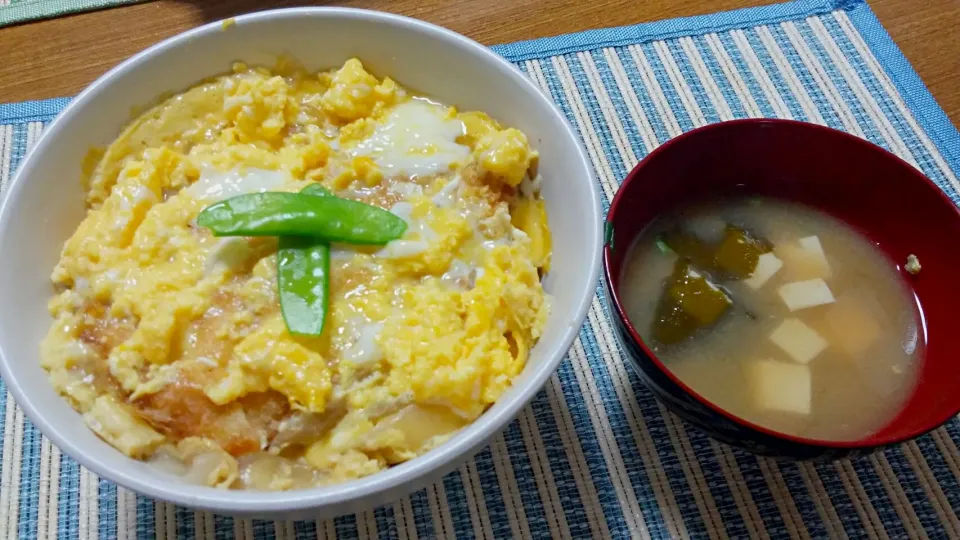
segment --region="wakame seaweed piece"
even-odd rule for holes
[[[681,307],[684,311],[695,319],[700,326],[707,326],[713,324],[732,304],[732,300],[722,289],[710,282],[706,276],[694,269],[692,265],[679,261],[675,267],[673,281],[668,290],[669,294]]]
[[[715,246],[713,246],[694,235],[675,226],[661,234],[658,238],[658,243],[662,243],[680,257],[690,260],[698,267],[710,272],[715,272],[721,270],[714,259]]]
[[[733,225],[727,225],[724,238],[716,250],[713,256],[716,265],[722,273],[736,279],[745,279],[753,273],[762,254],[772,251],[772,246],[764,240],[756,237],[743,228]]]
[[[653,327],[654,338],[662,344],[672,344],[686,339],[694,334],[698,329],[712,325],[727,311],[732,304],[730,297],[721,289],[709,281],[705,275],[694,268],[689,260],[679,259],[674,265],[674,270],[665,283],[664,292],[658,305]]]
[[[669,294],[665,292],[658,303],[656,317],[653,322],[653,335],[656,341],[665,345],[673,344],[684,340],[692,336],[697,330],[699,326],[694,318],[685,312],[682,308]]]

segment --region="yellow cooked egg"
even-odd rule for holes
[[[95,433],[124,453],[182,475],[187,481],[234,489],[292,489],[339,482],[368,475],[428,451],[477,418],[509,388],[539,338],[551,306],[539,280],[550,264],[551,238],[536,171],[537,154],[521,131],[504,127],[480,111],[463,112],[409,92],[388,78],[372,76],[356,58],[328,72],[308,73],[287,59],[273,69],[234,64],[232,72],[173,96],[134,119],[108,148],[92,150],[84,164],[88,214],[65,245],[51,278],[56,292],[48,305],[55,322],[41,345],[42,364],[55,388],[78,410]],[[380,246],[332,245],[327,318],[323,333],[310,338],[291,335],[281,314],[277,288],[277,238],[216,237],[196,223],[198,214],[208,205],[239,195],[270,191],[297,192],[317,181],[336,195],[386,209],[408,223],[404,236]]]

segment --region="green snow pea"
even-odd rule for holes
[[[328,240],[306,237],[285,236],[279,238],[277,257],[278,272],[277,274],[281,311],[289,332],[298,335],[318,336],[323,332],[329,301],[330,247]],[[311,184],[299,193],[321,197],[332,197],[331,193],[319,184]]]
[[[237,196],[216,203],[207,207],[198,215],[197,222],[199,226],[209,228],[215,236],[291,236],[320,238],[332,242],[373,245],[381,245],[401,237],[408,226],[403,219],[385,210],[359,202],[335,197],[304,193],[264,192]]]

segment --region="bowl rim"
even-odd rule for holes
[[[960,414],[960,404],[950,413],[945,415],[933,425],[909,430],[907,434],[894,437],[878,437],[874,435],[853,441],[835,441],[796,436],[765,427],[737,416],[712,402],[683,382],[650,350],[628,317],[613,280],[611,269],[611,246],[606,238],[602,250],[603,278],[607,286],[613,311],[612,315],[617,317],[628,331],[630,338],[652,362],[663,375],[702,405],[737,425],[748,428],[768,436],[799,444],[844,450],[862,450],[883,446],[899,444],[935,430],[951,418]],[[632,182],[638,182],[642,168],[658,156],[671,150],[688,139],[710,132],[745,125],[757,127],[764,125],[785,126],[810,130],[837,137],[841,137],[861,145],[868,145],[904,167],[917,173],[914,177],[922,179],[928,189],[932,189],[953,212],[960,222],[960,210],[935,182],[897,155],[869,141],[830,127],[798,120],[765,118],[748,118],[723,121],[702,126],[676,136],[656,148],[640,161],[626,176],[610,205],[605,221],[605,228],[611,228],[619,206]]]
[[[588,204],[593,210],[586,227],[593,226],[592,250],[586,283],[572,303],[574,308],[558,339],[556,352],[532,372],[526,385],[508,399],[502,398],[493,405],[502,407],[495,415],[486,412],[443,444],[416,458],[355,480],[303,490],[269,492],[248,490],[228,490],[170,482],[156,483],[146,481],[135,472],[120,471],[111,466],[109,459],[81,449],[46,420],[42,405],[31,399],[21,387],[10,357],[0,342],[0,370],[9,390],[30,421],[62,451],[99,476],[146,496],[190,507],[232,514],[279,514],[336,506],[360,505],[382,493],[403,491],[405,485],[416,485],[436,471],[450,467],[451,463],[470,458],[485,443],[504,428],[528,404],[556,370],[575,339],[591,305],[599,278],[602,241],[602,208],[594,172],[584,146],[568,120],[545,94],[516,67],[487,47],[463,35],[426,21],[379,11],[338,7],[296,7],[261,11],[210,22],[168,38],[130,57],[98,78],[77,95],[47,127],[14,174],[0,199],[0,231],[5,228],[28,173],[43,156],[47,147],[69,121],[103,89],[121,78],[143,61],[161,55],[198,37],[221,32],[225,21],[243,24],[298,17],[318,17],[363,20],[401,27],[465,49],[465,54],[500,67],[503,75],[545,104],[566,131],[558,136],[566,136],[573,145],[591,186]]]

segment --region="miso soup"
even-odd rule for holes
[[[882,428],[900,411],[913,389],[924,345],[919,308],[905,275],[869,240],[843,222],[805,206],[767,198],[737,198],[691,206],[657,219],[638,236],[627,257],[620,285],[622,301],[635,328],[664,364],[684,383],[711,402],[741,418],[783,433],[823,440],[850,441],[867,437]]]

